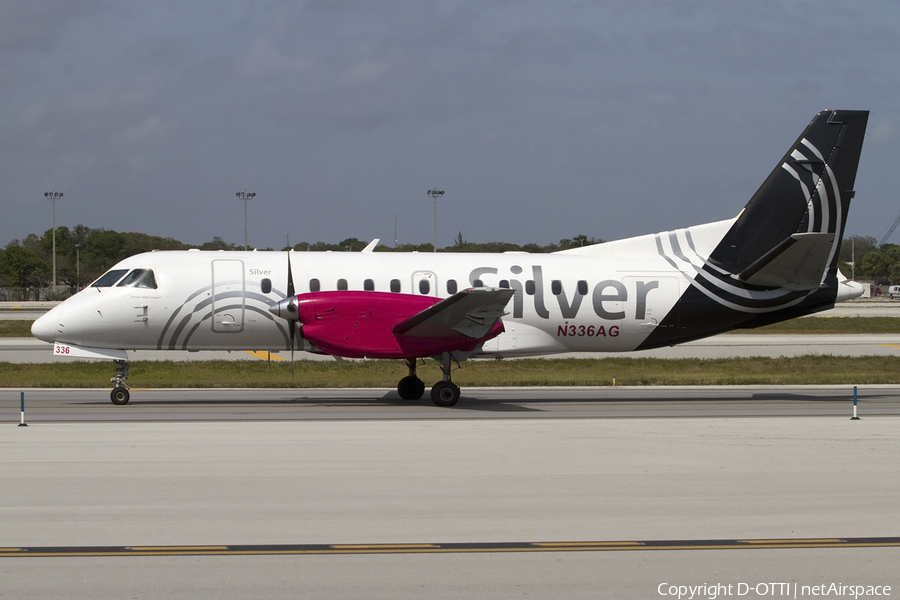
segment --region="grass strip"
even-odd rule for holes
[[[741,329],[735,330],[730,334],[889,334],[900,333],[900,318],[896,317],[806,317],[793,319],[753,329]]]
[[[844,357],[810,355],[801,357],[702,359],[610,358],[586,359],[539,359],[492,361],[468,361],[453,373],[453,381],[462,386],[612,386],[614,376],[619,386],[666,385],[792,385],[815,384],[900,384],[900,356]],[[163,361],[131,361],[130,386],[149,388],[198,387],[280,388],[393,387],[406,372],[405,362],[396,361],[296,361],[292,380],[290,362],[226,361],[185,362]],[[0,363],[0,386],[8,388],[37,388],[46,387],[75,388],[107,386],[114,371],[112,362],[98,362],[31,364]],[[442,377],[435,361],[429,360],[417,370],[428,386]]]
[[[0,337],[31,337],[31,332],[30,330],[33,320],[0,320]]]

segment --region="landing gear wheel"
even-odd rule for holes
[[[440,407],[450,407],[455,405],[458,401],[460,397],[460,388],[450,381],[442,381],[433,385],[431,392],[432,403]]]
[[[129,374],[129,366],[127,360],[115,360],[116,368],[116,375],[110,379],[114,386],[110,396],[111,401],[117,405],[124,405],[128,403],[130,398],[130,394],[128,390],[128,386],[125,382]]]
[[[405,400],[418,400],[424,395],[425,385],[422,380],[415,376],[407,376],[400,380],[397,389],[401,398]]]
[[[117,405],[124,405],[128,403],[130,398],[130,393],[126,388],[122,387],[116,387],[111,391],[110,398],[113,403]]]

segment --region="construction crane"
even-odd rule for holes
[[[900,216],[899,214],[893,223],[890,228],[880,241],[879,246],[883,245],[887,240],[893,233],[900,223]]]

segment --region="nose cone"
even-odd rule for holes
[[[32,335],[36,338],[51,343],[57,341],[56,337],[58,333],[60,317],[62,312],[62,305],[58,305],[49,311],[44,315],[35,320],[31,328]]]
[[[275,304],[269,307],[269,311],[273,314],[283,319],[294,321],[298,320],[298,314],[296,296],[292,296],[282,300]]]

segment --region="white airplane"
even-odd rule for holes
[[[431,356],[440,363],[444,377],[431,388],[431,399],[437,406],[454,406],[461,394],[451,379],[451,365],[472,357],[516,357],[571,352],[634,351],[672,345],[736,329],[756,327],[820,311],[862,294],[862,286],[845,279],[837,270],[837,258],[851,198],[869,112],[828,110],[818,113],[736,218],[548,254],[512,253],[374,253],[375,241],[360,253],[163,251],[136,255],[121,261],[87,288],[57,306],[32,324],[34,337],[53,343],[55,355],[113,359],[118,366],[110,399],[118,405],[129,402],[127,350],[303,350],[342,357],[405,359],[409,372],[397,385],[402,399],[421,399],[426,386],[416,375],[417,360]]]

